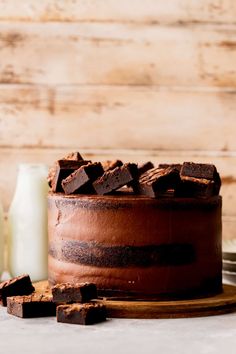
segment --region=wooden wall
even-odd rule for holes
[[[44,162],[48,164],[68,151],[79,149],[85,156],[96,160],[119,157],[125,160],[142,161],[150,159],[156,162],[198,161],[215,163],[223,178],[222,192],[224,199],[224,238],[234,237],[236,222],[236,0],[132,0],[23,0],[0,0],[0,194],[6,211],[12,197],[15,184],[17,164],[21,162]]]

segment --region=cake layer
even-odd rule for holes
[[[76,195],[66,196],[62,194],[52,193],[48,196],[49,206],[49,279],[52,284],[68,281],[82,282],[86,281],[96,283],[99,290],[106,294],[135,294],[135,296],[150,296],[154,298],[160,296],[179,296],[189,294],[204,294],[208,292],[217,292],[221,290],[221,197],[217,196],[205,199],[189,198],[170,198],[152,199],[147,197],[130,195],[119,193],[111,196],[83,195]]]

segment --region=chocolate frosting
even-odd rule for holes
[[[169,296],[191,294],[202,294],[208,292],[217,292],[221,290],[221,270],[222,266],[221,255],[221,207],[222,201],[220,196],[205,198],[165,198],[157,199],[120,193],[105,196],[89,195],[75,195],[67,196],[57,193],[50,193],[48,197],[49,245],[49,279],[51,283],[68,282],[92,282],[97,284],[98,289],[104,292],[124,293],[155,297],[162,295]]]

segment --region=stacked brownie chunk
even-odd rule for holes
[[[97,299],[97,289],[95,284],[91,283],[63,283],[55,285],[52,289],[53,299],[54,303],[58,304],[57,309],[57,321],[59,322],[85,325],[89,325],[101,322],[106,320],[106,309],[104,305],[99,303],[93,302],[90,300]]]
[[[25,274],[11,279],[1,283],[0,286],[0,302],[3,306],[7,306],[7,312],[12,315],[23,318],[43,317],[48,316],[55,316],[56,312],[56,305],[52,302],[52,297],[46,290],[43,294],[35,292],[35,289],[28,274]]]
[[[100,162],[93,162],[83,159],[80,153],[74,152],[57,161],[49,171],[48,180],[49,185],[54,193],[60,192],[68,195],[73,194],[96,194],[101,195],[112,194],[118,191],[143,195],[153,198],[168,197],[208,197],[218,195],[220,190],[221,184],[220,176],[213,164],[207,164],[188,162],[181,164],[160,164],[156,168],[151,161],[139,165],[132,163],[124,163],[120,160]]]
[[[7,305],[7,298],[10,297],[18,295],[28,295],[33,293],[35,289],[32,284],[31,280],[28,274],[24,274],[24,275],[19,276],[3,282],[0,285],[0,303],[3,307]]]

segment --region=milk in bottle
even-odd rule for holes
[[[8,243],[8,262],[9,270],[12,276],[17,276],[27,272],[33,281],[38,281],[47,278],[47,197],[48,187],[46,179],[47,175],[47,169],[45,165],[41,164],[20,164],[19,169],[15,193],[9,210],[8,221],[9,228]]]

